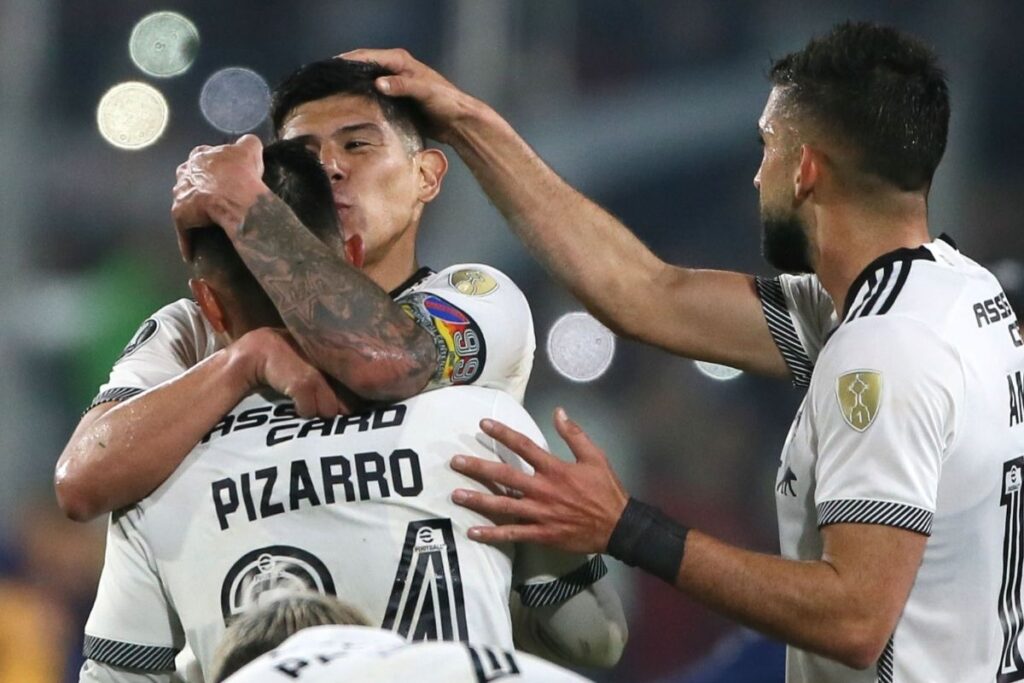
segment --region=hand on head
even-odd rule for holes
[[[375,83],[379,91],[388,96],[411,98],[419,104],[429,124],[429,136],[441,142],[450,143],[452,131],[462,115],[479,102],[458,88],[436,71],[416,59],[405,49],[358,49],[339,54],[338,58],[357,61],[372,61],[393,72],[394,76],[380,77]]]
[[[188,159],[177,168],[171,213],[177,231],[179,248],[186,261],[191,258],[188,229],[213,224],[220,225],[230,237],[234,235],[249,209],[260,195],[269,191],[261,179],[263,174],[262,143],[255,135],[243,135],[236,143],[217,146],[202,145],[193,149]]]

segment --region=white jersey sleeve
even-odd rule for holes
[[[86,625],[83,652],[84,657],[107,667],[126,669],[139,673],[171,675],[175,668],[174,659],[185,644],[183,631],[156,570],[149,545],[138,526],[139,511],[136,507],[112,514],[108,529],[104,564],[95,601]]]
[[[387,632],[356,626],[319,626],[299,631],[276,649],[258,658],[226,679],[226,683],[265,683],[295,681],[302,683],[336,683],[340,681],[373,681],[377,683],[484,683],[497,680],[528,683],[582,683],[587,680],[571,672],[527,654],[458,642],[432,642],[408,643]]]
[[[86,660],[80,670],[79,677],[79,683],[179,683],[173,674],[168,672],[152,673],[145,673],[100,663],[90,660]]]
[[[195,302],[184,298],[165,306],[144,321],[113,366],[107,382],[103,384],[89,408],[106,402],[124,400],[180,375],[214,352],[219,347],[215,335]]]
[[[929,534],[936,503],[943,460],[955,438],[958,415],[964,396],[965,378],[957,351],[925,324],[905,316],[891,315],[862,318],[846,323],[836,334],[819,360],[808,397],[819,455],[815,468],[816,485],[814,498],[819,526],[845,522],[886,524]]]
[[[516,646],[568,664],[580,666],[609,666],[617,660],[625,643],[627,628],[618,595],[605,577],[608,571],[601,555],[582,555],[533,544],[519,544],[516,549],[512,581],[513,628]],[[494,418],[527,436],[541,448],[548,449],[548,445],[537,424],[520,406],[500,397],[495,402]],[[530,473],[533,469],[517,455],[497,442],[482,434],[480,439],[505,462]]]
[[[469,384],[506,391],[522,403],[532,367],[535,348],[535,339],[532,315],[525,296],[512,280],[496,269],[482,264],[459,264],[445,269],[424,280],[396,299],[404,310],[432,335],[438,354],[438,367],[428,389],[458,384]]]
[[[788,367],[795,385],[805,387],[809,385],[813,367],[830,331],[835,327],[837,320],[834,303],[815,275],[792,275],[784,274],[774,278],[756,277],[756,287],[770,332]]]

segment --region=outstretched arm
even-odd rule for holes
[[[797,561],[739,549],[660,517],[659,523],[676,533],[664,546],[658,575],[689,596],[745,624],[801,648],[825,655],[857,669],[874,665],[894,629],[910,591],[924,552],[926,537],[914,532],[887,526],[860,524],[836,524],[822,529],[824,548],[819,561]],[[453,493],[454,501],[489,516],[504,515],[522,520],[516,524],[470,529],[470,537],[483,542],[536,542],[576,552],[610,552],[609,541],[628,507],[631,514],[644,507],[630,498],[610,468],[606,458],[581,429],[559,410],[554,424],[577,458],[577,463],[565,463],[536,446],[523,435],[499,423],[485,420],[482,429],[535,467],[534,476],[508,466],[460,455],[452,460],[453,468],[480,481],[499,484],[523,492],[520,499],[459,489]]]
[[[650,343],[682,356],[722,363],[772,376],[786,376],[787,367],[768,330],[752,276],[738,273],[675,267],[658,258],[623,224],[561,179],[499,114],[484,103],[463,92],[403,50],[357,50],[340,56],[350,59],[375,61],[395,72],[395,76],[378,79],[377,88],[389,95],[412,97],[420,103],[432,123],[434,137],[453,146],[492,201],[533,255],[605,324],[619,334]]]
[[[288,206],[262,183],[262,146],[256,137],[248,134],[232,145],[197,148],[179,170],[172,209],[184,255],[188,256],[187,228],[214,222],[224,228],[243,260],[275,304],[286,326],[315,365],[366,400],[398,400],[417,394],[433,376],[438,357],[430,336],[412,321],[382,289],[306,229]]]
[[[300,353],[285,332],[264,328],[252,331],[183,374],[124,401],[99,404],[84,414],[57,462],[54,481],[58,504],[70,519],[86,521],[144,498],[161,485],[209,430],[244,397],[259,386],[269,386],[295,400],[297,412],[304,417],[337,415],[343,407],[324,377]]]

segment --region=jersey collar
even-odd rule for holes
[[[406,291],[435,273],[431,268],[425,266],[420,268],[402,283],[389,292],[389,296],[394,299],[401,295]]]
[[[870,262],[852,282],[846,294],[843,310],[845,318],[849,316],[852,307],[858,295],[864,287],[873,285],[876,271],[901,261],[926,260],[935,261],[935,257],[925,244],[915,248],[900,248],[882,255]],[[943,236],[944,242],[949,240]]]

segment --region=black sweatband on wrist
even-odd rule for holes
[[[671,584],[675,583],[684,553],[686,537],[690,529],[669,518],[657,508],[643,503],[631,497],[612,533],[607,546],[607,554],[631,566],[639,567]]]

